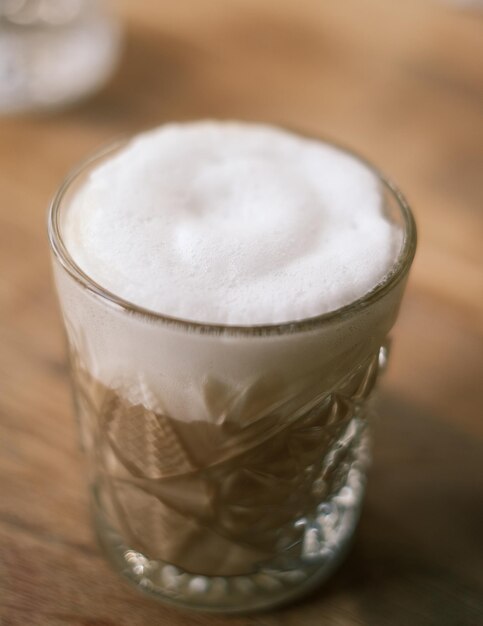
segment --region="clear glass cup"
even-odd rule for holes
[[[241,612],[280,605],[306,593],[325,580],[346,555],[360,514],[368,458],[370,394],[386,355],[385,340],[395,321],[416,246],[416,231],[411,211],[399,191],[378,173],[388,216],[403,233],[399,256],[385,279],[368,294],[348,305],[317,317],[282,324],[259,326],[228,326],[197,323],[161,315],[132,304],[99,286],[73,262],[63,238],[63,224],[74,196],[94,166],[111,157],[121,146],[114,146],[95,156],[68,177],[53,200],[49,215],[49,232],[55,279],[66,330],[76,410],[86,456],[95,526],[101,544],[113,567],[141,589],[164,601],[199,610]]]
[[[59,107],[77,101],[101,87],[110,76],[116,66],[120,49],[120,24],[103,0],[0,0],[0,113],[14,113],[24,111]]]

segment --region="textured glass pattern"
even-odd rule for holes
[[[258,596],[284,595],[322,566],[330,568],[345,548],[356,523],[362,496],[367,458],[366,431],[367,411],[365,403],[378,375],[379,354],[371,356],[328,392],[309,394],[305,388],[298,394],[282,398],[268,408],[263,400],[271,381],[259,381],[238,396],[220,380],[208,380],[202,391],[214,422],[182,422],[125,400],[121,390],[106,387],[88,373],[77,350],[71,350],[71,360],[75,394],[83,440],[88,453],[100,534],[106,549],[124,561],[124,571],[139,584],[189,604],[229,608],[231,602],[237,603],[245,580],[244,596],[255,602]],[[212,590],[213,586],[225,589],[219,598]],[[202,596],[195,590],[204,588]]]

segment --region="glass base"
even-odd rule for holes
[[[151,559],[146,555],[127,546],[120,535],[107,522],[102,512],[97,491],[93,490],[93,513],[98,539],[112,566],[138,588],[158,600],[193,610],[226,613],[244,613],[271,608],[286,604],[311,592],[328,578],[344,559],[350,547],[353,534],[358,522],[364,492],[365,476],[368,454],[368,437],[365,433],[359,442],[356,455],[345,484],[328,500],[320,504],[314,517],[304,520],[305,527],[304,538],[288,552],[259,566],[256,571],[245,575],[223,576],[206,576],[187,571],[164,561]]]

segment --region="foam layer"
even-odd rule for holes
[[[314,316],[340,307],[364,295],[383,279],[397,256],[401,243],[401,232],[383,216],[382,196],[377,177],[359,161],[334,147],[267,126],[238,123],[202,122],[165,126],[139,136],[115,156],[94,170],[72,203],[64,229],[66,245],[76,263],[102,287],[138,305],[168,315],[204,322],[246,325],[276,323]]]

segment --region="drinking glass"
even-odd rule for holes
[[[99,88],[110,76],[118,60],[120,44],[120,27],[118,21],[102,0],[0,0],[0,113],[13,113],[27,110],[57,107],[76,101]]]
[[[117,145],[96,155],[69,176],[55,196],[49,214],[49,232],[55,279],[66,331],[74,396],[92,499],[92,510],[98,538],[112,565],[138,587],[164,601],[200,610],[240,612],[280,605],[308,592],[327,578],[347,553],[361,510],[369,452],[370,395],[387,355],[386,340],[396,318],[416,246],[415,224],[408,205],[397,189],[378,173],[386,215],[402,233],[399,254],[384,279],[367,294],[342,308],[319,316],[281,324],[244,326],[198,323],[147,310],[104,289],[74,263],[64,239],[64,224],[77,192],[93,169],[124,147]]]

